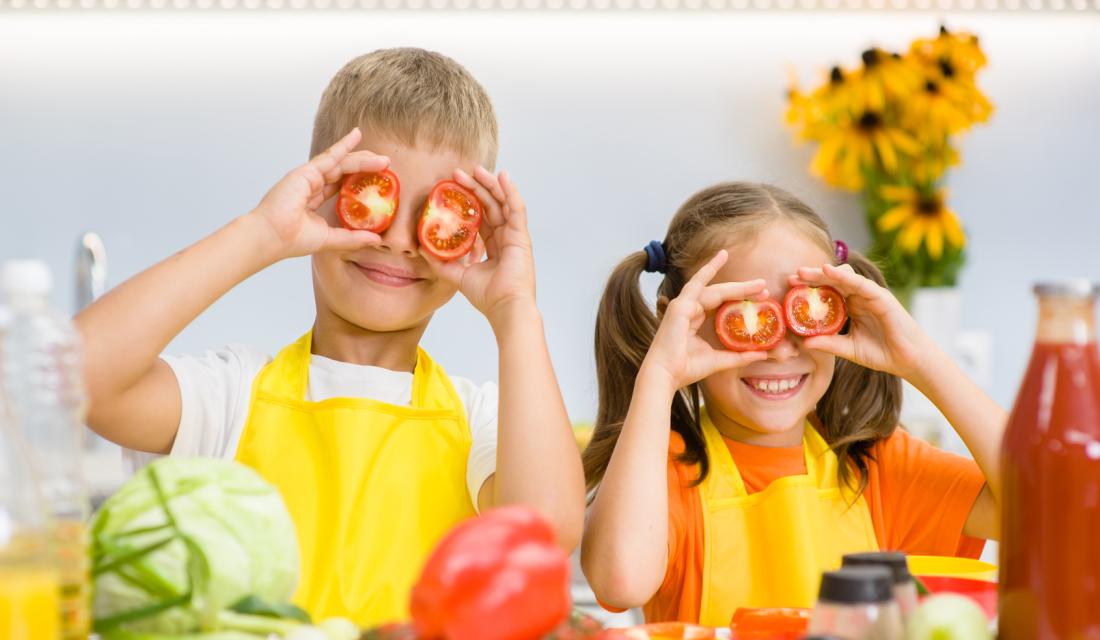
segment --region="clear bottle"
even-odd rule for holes
[[[11,310],[10,324],[0,348],[4,384],[7,389],[13,421],[26,442],[39,473],[42,494],[49,518],[49,528],[61,581],[61,627],[63,640],[85,640],[90,630],[90,581],[88,561],[86,525],[89,507],[82,466],[82,446],[85,400],[79,336],[70,320],[50,310],[48,302],[52,284],[48,267],[40,261],[20,260],[6,262],[2,274],[2,282]]]
[[[1002,449],[1003,494],[999,578],[999,634],[1005,639],[1094,638],[1100,629],[1100,356],[1098,352],[1095,311],[1098,287],[1085,281],[1038,284],[1039,318],[1032,355],[1007,426]]]
[[[918,606],[918,595],[916,585],[909,570],[906,554],[899,552],[881,551],[844,555],[842,563],[842,567],[873,566],[881,566],[891,571],[893,580],[893,595],[898,606],[903,624]]]
[[[892,573],[883,567],[852,567],[823,574],[817,604],[812,615],[808,632],[812,635],[825,635],[852,640],[900,640],[903,636],[903,629],[897,603],[893,600]]]
[[[59,579],[48,541],[46,514],[36,475],[30,462],[31,458],[21,434],[13,425],[4,387],[0,382],[0,638],[7,640],[55,640],[59,638]],[[4,320],[0,317],[0,336],[5,332]],[[4,314],[4,308],[0,306],[0,316]]]

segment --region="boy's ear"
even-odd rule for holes
[[[659,295],[656,301],[656,311],[658,320],[662,319],[665,312],[670,302],[670,300],[667,296]]]

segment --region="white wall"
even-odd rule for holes
[[[69,308],[73,243],[81,229],[100,231],[108,247],[114,284],[248,210],[277,178],[307,155],[313,111],[327,79],[349,58],[377,47],[412,44],[445,52],[469,67],[494,97],[503,132],[500,166],[513,172],[530,205],[540,279],[540,300],[565,397],[574,419],[591,419],[596,409],[591,349],[594,310],[606,275],[616,260],[662,234],[673,210],[693,191],[714,181],[737,178],[772,181],[806,197],[855,247],[867,240],[857,200],[827,189],[807,173],[811,148],[794,146],[781,121],[787,66],[793,64],[806,78],[836,60],[851,62],[868,43],[897,47],[918,35],[933,33],[942,17],[931,14],[670,13],[231,13],[4,14],[0,23],[0,258],[28,255],[46,257],[63,276],[57,302]],[[992,63],[982,82],[998,109],[992,124],[973,133],[963,144],[964,164],[951,177],[952,197],[973,238],[964,279],[964,326],[990,330],[997,359],[992,391],[1001,403],[1010,403],[1027,357],[1034,320],[1028,285],[1038,277],[1081,275],[1100,279],[1100,208],[1096,203],[1100,139],[1100,19],[1092,14],[968,14],[948,17],[949,25],[978,31]],[[172,351],[195,352],[236,340],[274,349],[303,332],[313,316],[307,263],[299,260],[278,265],[234,290],[174,341]],[[494,345],[487,326],[463,300],[440,311],[426,345],[452,372],[480,379],[496,377]]]

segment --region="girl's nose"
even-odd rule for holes
[[[800,337],[788,331],[780,342],[768,352],[768,359],[777,362],[783,362],[799,355],[800,351],[801,339]]]

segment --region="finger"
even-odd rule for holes
[[[728,253],[725,249],[721,250],[697,271],[682,288],[680,296],[687,294],[693,298],[698,297],[704,288],[715,276],[728,259]]]
[[[526,234],[528,232],[527,219],[527,212],[526,205],[520,193],[518,188],[507,171],[502,171],[499,178],[500,184],[504,193],[506,206],[505,213],[510,223],[514,224],[516,228]]]
[[[352,251],[380,244],[382,240],[378,234],[363,230],[351,230],[340,227],[330,227],[324,243],[322,249],[327,250]]]
[[[480,263],[487,253],[486,245],[480,236],[478,236],[470,252],[463,256],[462,260],[466,267]]]
[[[495,198],[485,186],[461,169],[457,169],[454,174],[456,181],[474,193],[484,209],[485,221],[492,227],[498,227],[505,224],[505,218],[502,211],[503,201]]]
[[[342,138],[320,154],[311,159],[307,165],[313,167],[322,175],[326,175],[342,161],[361,141],[361,132],[357,126]]]
[[[461,283],[462,277],[467,267],[459,260],[448,262],[441,261],[426,250],[421,247],[420,254],[425,260],[429,266],[430,270],[441,280],[457,287]]]
[[[712,310],[731,300],[743,300],[747,299],[760,300],[766,298],[767,292],[763,278],[746,282],[726,282],[709,285],[703,289],[699,296],[699,301],[705,310]]]
[[[832,286],[845,296],[860,296],[870,299],[878,297],[883,290],[874,282],[854,272],[850,265],[844,265],[840,268],[829,265],[822,267],[803,267],[798,270],[798,276],[808,284],[813,285],[827,285]]]
[[[381,156],[368,151],[357,151],[342,159],[339,163],[323,174],[327,185],[339,182],[344,176],[359,173],[370,173],[382,171],[389,165],[390,159],[386,156]]]
[[[498,178],[482,166],[480,165],[475,168],[473,176],[479,182],[487,188],[495,199],[504,204],[507,198]]]
[[[803,339],[802,344],[805,348],[819,351],[850,360],[854,360],[855,348],[854,339],[849,335],[843,335],[838,334],[834,335],[815,336]]]

